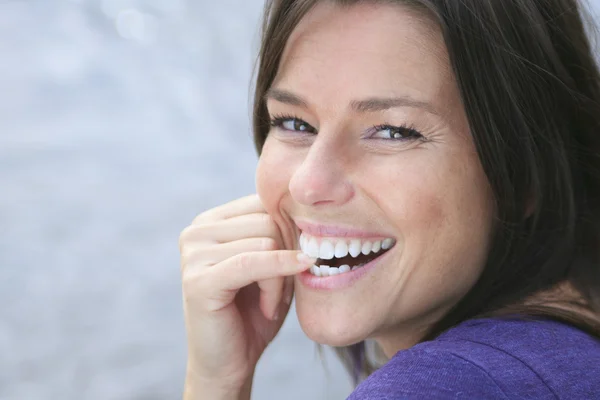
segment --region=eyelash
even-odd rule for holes
[[[295,120],[311,128],[313,132],[307,131],[305,132],[310,133],[316,133],[314,128],[310,125],[300,118],[294,115],[288,114],[284,114],[280,115],[276,115],[271,118],[270,123],[271,127],[275,127],[280,128],[284,130],[289,131],[289,130],[282,127],[284,123],[290,120]],[[302,132],[300,131],[291,131],[294,132]]]
[[[311,133],[316,133],[316,129],[297,116],[289,114],[285,114],[283,115],[276,115],[271,118],[270,125],[272,127],[280,128],[286,131],[292,132]],[[391,138],[387,139],[379,138],[374,138],[377,139],[391,141],[401,141],[399,142],[418,139],[424,139],[424,136],[417,130],[411,126],[405,125],[396,126],[389,124],[382,124],[371,127],[368,131],[373,133],[373,134],[382,130],[390,130],[392,134],[397,133],[409,135],[401,138]],[[311,129],[305,131],[289,130],[283,127],[284,123],[291,120],[295,120],[302,125],[305,125]]]

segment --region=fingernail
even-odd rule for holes
[[[273,315],[272,321],[273,319],[273,321],[278,320],[279,316],[280,312],[279,314],[279,309],[277,309]]]
[[[311,265],[315,263],[316,262],[316,258],[310,257],[309,256],[301,252],[297,254],[297,260],[302,264],[307,264]]]

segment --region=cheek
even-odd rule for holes
[[[385,162],[371,162],[369,168],[364,168],[358,181],[362,183],[363,189],[387,218],[389,222],[398,227],[401,234],[407,234],[411,231],[410,226],[424,228],[433,223],[444,219],[444,205],[448,182],[428,160],[423,160],[416,157],[405,156],[404,158],[390,159]]]
[[[475,156],[462,151],[456,154],[433,154],[425,156],[417,153],[383,163],[373,161],[370,170],[359,180],[365,184],[365,189],[391,220],[403,231],[408,232],[415,230],[433,233],[440,230],[459,229],[469,226],[473,230],[472,222],[490,219],[491,194],[486,178]]]
[[[405,159],[396,165],[389,165],[384,169],[379,168],[373,175],[380,179],[363,180],[370,188],[365,190],[374,197],[374,201],[397,229],[400,241],[403,245],[402,261],[414,267],[414,271],[405,270],[403,273],[422,276],[433,275],[437,279],[463,273],[470,276],[478,271],[487,245],[493,213],[492,198],[485,176],[475,159],[462,153],[451,157],[442,156]]]
[[[406,207],[400,207],[397,217],[401,218],[407,242],[407,256],[417,261],[421,268],[413,273],[415,278],[424,285],[439,285],[435,290],[451,293],[464,291],[479,274],[487,251],[493,216],[492,195],[485,177],[476,160],[464,157],[454,157],[428,172],[422,170],[419,179],[406,179],[407,194],[403,199]]]
[[[290,181],[293,167],[288,154],[267,138],[257,165],[255,181],[257,193],[268,213],[276,211],[279,202],[284,194],[288,191],[289,181]]]

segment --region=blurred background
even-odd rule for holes
[[[181,399],[186,359],[185,335],[181,306],[178,235],[200,211],[254,192],[254,171],[257,160],[250,134],[249,91],[254,57],[258,47],[258,27],[263,3],[259,0],[0,0],[0,331],[0,399],[21,400],[148,400]],[[350,392],[349,381],[337,360],[328,354],[328,376],[312,344],[300,330],[295,314],[291,313],[282,331],[259,363],[253,392],[256,399],[342,399]]]
[[[76,399],[81,400],[157,400],[181,398],[186,360],[185,336],[181,305],[178,242],[179,233],[201,211],[254,192],[254,171],[257,159],[251,142],[249,92],[253,63],[258,46],[258,29],[263,0],[0,0],[0,343],[0,400]],[[255,399],[343,399],[350,391],[350,382],[338,361],[326,351],[326,370],[316,354],[315,345],[304,336],[292,311],[280,334],[259,363],[253,393]],[[597,10],[600,0],[590,2]]]

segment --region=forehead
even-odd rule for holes
[[[321,2],[306,15],[293,32],[286,45],[273,86],[292,90],[316,100],[331,101],[345,97],[353,98],[376,95],[407,95],[423,101],[442,100],[450,95],[453,88],[447,53],[439,28],[433,20],[422,13],[404,6],[387,4],[361,3],[353,6],[343,7],[327,2]]]

